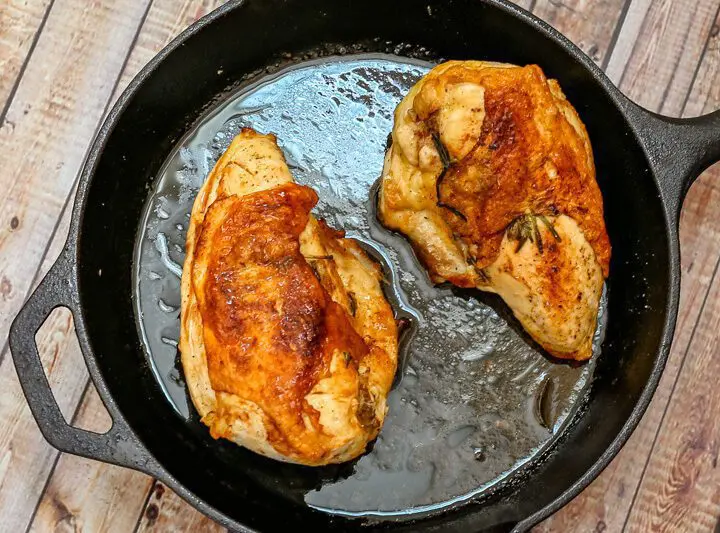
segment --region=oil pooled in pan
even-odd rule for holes
[[[306,504],[341,514],[404,514],[435,509],[486,491],[540,454],[558,436],[582,402],[594,368],[594,359],[580,367],[551,363],[524,334],[499,299],[479,292],[432,286],[406,239],[381,227],[375,218],[375,184],[381,171],[387,137],[392,128],[393,110],[407,91],[428,69],[428,64],[386,55],[343,57],[295,66],[238,91],[180,142],[155,182],[138,235],[136,255],[136,305],[139,325],[151,369],[179,415],[196,424],[177,359],[181,273],[187,224],[195,195],[213,165],[242,126],[276,134],[297,182],[314,187],[321,199],[314,213],[361,242],[385,265],[387,293],[399,316],[411,323],[404,336],[396,385],[389,398],[389,413],[381,433],[370,452],[353,464],[350,473],[301,494]],[[595,346],[599,344],[605,321],[602,312]]]

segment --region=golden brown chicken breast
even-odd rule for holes
[[[603,282],[609,271],[610,245],[604,223],[602,197],[596,181],[592,150],[585,127],[555,80],[548,80],[538,66],[523,67],[478,61],[452,61],[437,66],[413,87],[396,110],[391,146],[386,155],[379,199],[379,216],[383,224],[408,236],[435,283],[447,281],[462,287],[475,287],[500,294],[530,335],[551,354],[557,357],[581,360],[590,358]]]
[[[386,397],[393,381],[397,359],[397,330],[392,309],[382,294],[380,267],[354,242],[309,214],[319,198],[312,189],[294,184],[274,136],[243,129],[216,165],[195,200],[188,232],[186,261],[183,268],[180,352],[191,398],[213,437],[228,439],[268,457],[308,465],[321,465],[346,461],[358,456],[377,435],[386,415]]]

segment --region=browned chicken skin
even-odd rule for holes
[[[538,66],[517,67],[512,65],[472,61],[439,64],[412,89],[397,108],[391,146],[386,157],[378,212],[384,225],[407,234],[434,281],[496,292],[503,297],[530,335],[554,356],[581,360],[589,358],[603,282],[609,271],[610,245],[604,224],[602,196],[596,182],[592,151],[586,129],[554,80],[547,80]]]
[[[294,184],[273,136],[260,135],[247,128],[235,139],[208,178],[193,207],[182,284],[181,352],[184,370],[193,401],[214,438],[226,438],[264,455],[287,461],[315,465],[346,461],[362,453],[368,442],[375,438],[385,418],[387,396],[395,373],[397,354],[397,333],[393,313],[382,292],[380,269],[357,244],[309,214],[319,198],[312,189]]]

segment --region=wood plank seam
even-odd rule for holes
[[[46,258],[59,225],[63,214],[67,208],[70,197],[66,198],[66,199],[62,209],[60,215],[56,221],[54,227],[42,253],[41,260],[33,276],[32,281],[24,295],[24,301],[28,301],[27,300],[36,288],[37,284],[40,280],[40,274],[42,266],[42,263]],[[9,339],[5,339],[5,340],[0,351],[0,363],[1,365],[5,358],[9,353]],[[77,176],[76,178],[72,190],[75,191],[75,185],[77,182]]]
[[[601,63],[600,67],[603,72],[605,72],[618,42],[620,35],[628,13],[632,0],[625,0],[620,15],[618,19],[606,52]]]
[[[85,384],[83,391],[81,395],[81,399],[75,407],[69,424],[73,427],[83,404],[83,400],[88,392],[90,384],[90,380],[88,379]],[[43,486],[43,490],[39,494],[44,495],[51,481],[58,461],[63,452],[56,451],[54,461]],[[35,519],[39,507],[42,501],[42,498],[38,498],[35,504],[35,506],[26,526],[25,533],[29,532]]]
[[[690,98],[693,92],[693,90],[706,55],[708,51],[709,46],[713,39],[713,31],[711,30],[706,40],[700,57],[692,76],[690,87],[684,98],[680,117],[684,116]],[[720,15],[720,1],[719,3],[713,20],[717,20]],[[669,88],[672,83],[672,79],[668,87]]]
[[[50,0],[42,19],[33,37],[32,42],[10,91],[6,101],[0,113],[0,126],[4,123],[9,109],[19,86],[20,82],[24,75],[27,66],[35,50],[41,34],[49,17],[51,11],[54,5],[55,0]]]
[[[138,533],[139,530],[142,524],[142,521],[147,509],[150,502],[151,496],[155,493],[155,489],[159,481],[155,478],[153,478],[153,483],[147,495],[138,515],[137,521],[133,530],[133,533]]]
[[[682,60],[682,56],[679,55],[677,58],[672,70],[672,74],[669,81],[665,86],[661,100],[661,104],[658,111],[662,113],[665,103],[670,92],[677,74],[679,65]],[[680,49],[683,50],[686,48],[688,38],[690,34],[691,25],[688,25]],[[689,95],[692,91],[692,83],[689,90],[686,95],[689,99]],[[702,63],[702,54],[698,62],[698,66]],[[696,66],[696,73],[698,67]],[[705,46],[707,46],[707,40]]]
[[[619,89],[624,84],[627,71],[627,67],[630,62],[626,62],[622,70],[622,74],[620,76],[616,85]],[[628,57],[630,58],[635,56],[638,47],[642,39],[637,38],[633,43],[630,53]],[[643,35],[645,32],[645,26],[647,21],[648,13],[647,11],[643,16],[643,20],[640,28],[639,35]]]
[[[65,211],[73,208],[77,184],[84,168],[84,163],[74,181],[46,245],[31,284],[26,292],[24,299],[27,300],[39,281],[41,270],[50,248],[58,230]],[[116,93],[127,65],[153,3],[151,0],[148,4],[141,18],[134,36],[128,47],[126,56],[114,82],[110,97],[106,103],[101,119],[98,123],[93,134],[93,139],[97,136],[113,103],[112,95]],[[89,377],[85,384],[81,398],[75,408],[69,424],[73,426],[89,389],[91,380]],[[51,480],[61,454],[57,451],[42,490],[40,494],[44,494]],[[27,533],[31,527],[42,499],[38,498],[25,530]],[[0,365],[10,351],[7,338],[0,353]],[[90,145],[84,159],[85,161],[93,145]],[[8,108],[12,100],[13,93],[8,100]],[[46,18],[51,11],[47,11]]]
[[[707,37],[693,74],[689,88],[684,99],[683,107],[681,111],[681,116],[692,92],[699,71],[712,36],[712,32],[710,32]],[[662,99],[662,103],[659,109],[661,113],[674,82],[679,69],[677,68],[679,63],[683,58],[679,55],[678,57],[670,79],[665,88]],[[690,35],[693,26],[689,24],[683,40],[682,50],[685,49],[687,41]],[[720,12],[720,2],[712,20],[717,20],[717,17]]]
[[[24,302],[28,299],[35,289],[40,277],[43,262],[46,258],[66,209],[74,209],[74,204],[76,189],[86,161],[92,146],[91,142],[83,158],[83,164],[80,168],[75,178],[51,233],[47,242],[39,263],[33,277],[32,282],[29,286],[24,295]],[[106,103],[102,113],[102,117],[99,121],[93,133],[92,138],[94,140],[102,127],[107,116],[114,102],[112,97],[116,92],[119,86],[124,71],[130,58],[132,51],[136,44],[143,26],[154,0],[151,0],[141,18],[140,23],[130,44],[125,58],[113,85],[111,96]],[[5,339],[0,352],[0,365],[9,352],[9,339]],[[8,108],[14,98],[8,98]]]
[[[653,438],[652,445],[646,458],[640,478],[631,500],[630,510],[632,510],[638,495],[654,450],[662,428],[680,376],[681,375],[696,333],[700,321],[709,300],[710,291],[709,288],[705,295],[698,315],[682,358],[676,378],[673,383],[668,400]],[[720,269],[720,256],[718,258],[708,287],[712,287]],[[625,531],[632,513],[629,511],[625,518],[622,532]]]

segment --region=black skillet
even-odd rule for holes
[[[656,387],[666,361],[676,320],[680,275],[677,225],[682,199],[694,179],[720,156],[720,112],[688,121],[662,117],[642,109],[625,98],[581,51],[544,23],[504,0],[250,0],[232,1],[190,27],[139,74],[110,113],[94,142],[81,177],[68,241],[60,257],[13,322],[10,337],[13,358],[27,400],[46,440],[63,451],[140,470],[160,479],[196,507],[225,526],[241,531],[282,529],[305,526],[322,530],[383,529],[441,531],[527,530],[575,497],[612,460],[638,423]],[[148,368],[138,337],[132,302],[132,266],[137,226],[154,176],[183,133],[214,102],[220,101],[236,83],[265,74],[309,51],[320,55],[341,45],[350,50],[386,52],[401,43],[432,50],[436,58],[481,59],[539,65],[562,86],[586,124],[592,139],[613,254],[609,283],[609,322],[586,405],[548,452],[529,469],[482,498],[413,521],[353,520],[310,509],[278,494],[300,482],[297,477],[271,479],[279,490],[271,490],[243,471],[256,469],[260,460],[251,454],[231,468],[225,455],[192,433],[166,402]],[[115,423],[108,433],[101,435],[68,427],[52,395],[35,346],[34,335],[51,310],[61,305],[70,308],[89,371]]]

